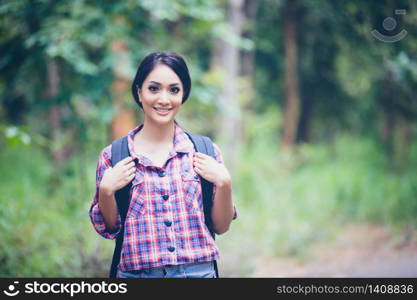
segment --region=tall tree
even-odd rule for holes
[[[135,111],[128,105],[131,103],[130,86],[132,75],[130,71],[131,67],[131,64],[129,52],[125,42],[121,40],[116,40],[111,45],[111,49],[113,52],[113,62],[112,67],[114,79],[113,83],[111,85],[111,90],[113,97],[113,104],[116,110],[116,113],[113,118],[110,127],[112,139],[116,139],[126,135],[130,129],[134,128],[136,124]]]
[[[242,119],[247,119],[247,117],[254,113],[255,91],[255,86],[254,82],[255,74],[255,47],[250,47],[241,49],[240,54],[240,68],[239,77],[241,80],[240,96],[241,100],[240,102],[242,107]],[[243,11],[242,38],[249,42],[252,46],[255,33],[257,1],[253,0],[245,0],[243,6]],[[244,140],[247,136],[246,132],[247,130],[245,122],[241,122],[241,131]]]
[[[47,68],[47,83],[44,95],[46,100],[51,103],[48,103],[50,107],[49,114],[49,121],[51,128],[51,139],[53,163],[58,164],[64,160],[63,152],[61,146],[59,142],[59,138],[61,134],[61,110],[60,106],[56,103],[56,99],[59,93],[60,85],[60,73],[57,60],[54,58],[46,58]]]
[[[240,71],[239,64],[239,58],[240,52],[238,46],[238,40],[240,39],[242,31],[242,23],[244,19],[243,4],[244,0],[229,0],[227,8],[227,18],[230,25],[230,35],[228,41],[224,38],[215,40],[214,45],[214,57],[212,61],[215,65],[211,68],[222,70],[222,90],[219,98],[220,106],[220,123],[219,138],[224,147],[224,155],[229,164],[229,168],[233,170],[241,142],[242,137],[241,126],[241,110],[238,97],[238,80]]]
[[[282,10],[283,16],[284,46],[284,54],[285,68],[284,79],[285,83],[284,90],[285,97],[284,112],[283,137],[283,147],[287,149],[291,149],[295,143],[299,119],[300,105],[298,70],[297,32],[297,25],[298,19],[297,14],[298,4],[298,0],[287,0],[284,5]]]

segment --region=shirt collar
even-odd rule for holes
[[[175,129],[173,142],[173,146],[169,153],[169,158],[173,157],[178,153],[187,153],[191,152],[194,148],[194,146],[188,136],[180,126],[175,122]],[[135,128],[129,131],[128,136],[128,146],[130,154],[135,158],[143,158],[143,156],[139,157],[134,150],[134,142],[133,142],[135,134],[143,128],[143,123]]]
[[[188,153],[193,151],[194,147],[194,146],[189,137],[181,127],[177,124],[175,124],[175,130],[174,141],[173,146],[174,144],[174,150],[178,153]]]

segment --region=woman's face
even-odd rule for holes
[[[156,66],[148,75],[143,82],[142,87],[137,91],[145,114],[145,120],[153,122],[160,124],[165,124],[173,121],[181,105],[184,91],[183,90],[182,82],[175,72],[170,67],[161,64]]]

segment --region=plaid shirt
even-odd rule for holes
[[[204,221],[204,217],[201,186],[200,178],[193,168],[192,158],[195,151],[193,144],[186,133],[176,124],[173,146],[170,150],[167,161],[162,168],[154,166],[147,157],[135,153],[133,143],[134,136],[143,126],[139,126],[128,133],[128,146],[131,156],[137,159],[136,175],[132,182],[130,206],[126,216],[124,238],[119,266],[120,271],[129,271],[166,265],[175,265],[187,263],[212,261],[220,258],[219,250]],[[102,237],[114,240],[121,230],[121,219],[119,213],[117,219],[117,232],[111,233],[106,228],[103,216],[99,210],[98,199],[99,186],[105,170],[111,166],[111,145],[108,145],[100,154],[96,172],[96,192],[91,205],[89,215],[95,229]],[[218,146],[214,144],[215,158],[219,163],[223,163],[222,156]],[[236,207],[233,219],[237,217]],[[214,184],[214,197],[216,188]]]

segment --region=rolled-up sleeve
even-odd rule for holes
[[[219,146],[218,148],[217,144],[213,143],[215,157],[216,161],[220,163],[220,164],[224,164],[223,158]],[[235,220],[238,216],[238,213],[237,208],[235,204],[236,203],[233,203],[233,207],[234,211],[233,219],[231,220]],[[214,186],[213,195],[213,199],[214,199],[216,192],[217,188],[215,184]]]
[[[119,213],[118,213],[116,225],[117,226],[115,231],[109,231],[106,227],[104,219],[99,207],[99,188],[103,175],[107,168],[111,167],[111,144],[101,151],[99,158],[96,170],[96,187],[95,194],[93,198],[89,212],[90,219],[96,231],[103,237],[107,239],[115,239],[119,233],[121,229],[121,218]]]

